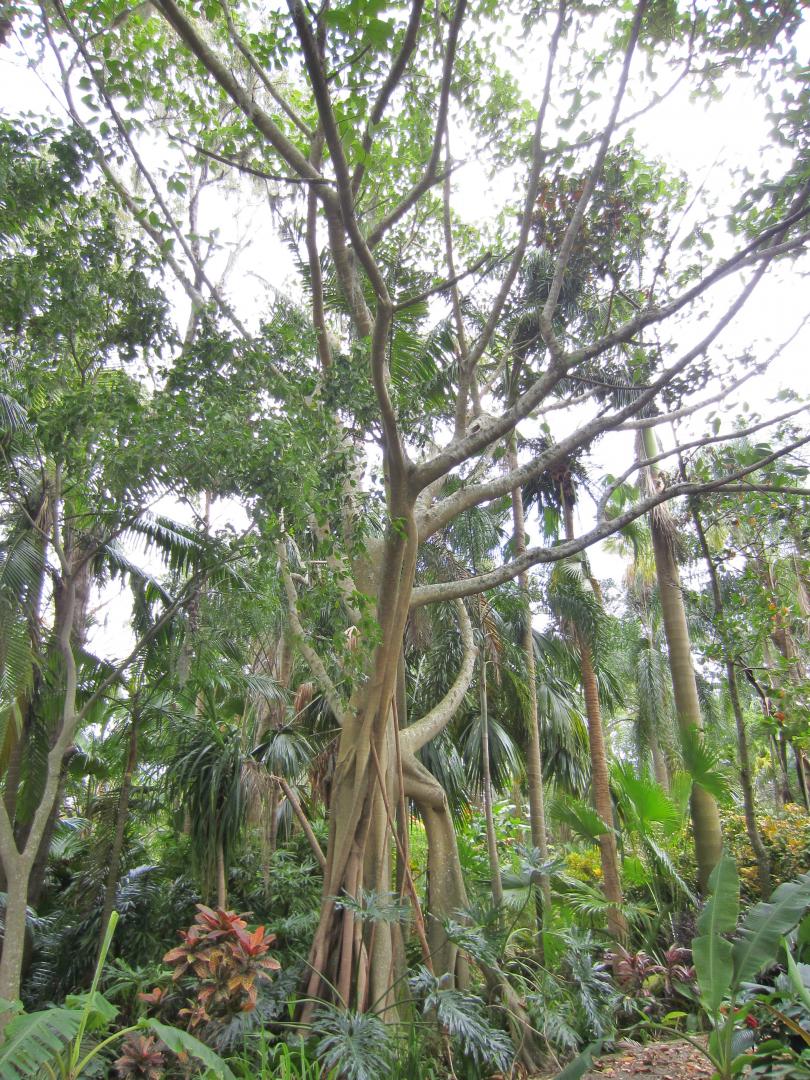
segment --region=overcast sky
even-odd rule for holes
[[[639,145],[677,171],[686,170],[693,182],[705,182],[708,191],[721,190],[727,183],[730,170],[749,159],[768,138],[764,112],[750,85],[737,84],[719,100],[709,104],[692,102],[683,88],[634,125]],[[727,354],[743,351],[752,346],[759,360],[793,331],[808,308],[808,285],[795,271],[778,268],[763,283],[740,317],[723,336],[721,348]],[[245,311],[262,311],[267,285],[296,289],[291,260],[285,248],[273,236],[265,199],[257,196],[255,206],[245,205],[237,216],[229,202],[227,214],[221,214],[215,204],[208,211],[229,224],[231,239],[248,232],[254,240],[242,261],[239,276],[230,280],[230,293],[238,295]],[[766,416],[781,410],[767,404],[782,386],[810,395],[810,334],[804,333],[776,360],[767,374],[756,378],[730,399],[737,405],[744,401]],[[44,86],[45,71],[33,72],[13,46],[0,49],[0,98],[10,113],[17,107],[39,113],[58,110],[57,103]],[[472,217],[489,212],[493,198],[500,197],[473,163],[460,169],[454,178],[462,212]],[[102,627],[94,635],[93,645],[109,657],[124,650],[129,635],[118,624],[127,619],[112,593],[105,597],[107,619],[101,610]],[[633,436],[603,440],[593,457],[604,472],[622,473],[633,458]],[[594,550],[591,557],[598,575],[616,577],[622,571],[619,559]],[[232,505],[215,507],[214,525],[243,518]],[[799,51],[807,54],[810,43],[810,26],[804,25],[797,41]],[[688,426],[683,437],[703,431],[705,416]],[[527,83],[540,81],[537,67],[527,69]],[[724,430],[738,412],[727,405]],[[725,291],[717,291],[718,312]]]

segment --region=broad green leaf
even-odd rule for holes
[[[64,1001],[67,1008],[87,1011],[87,1029],[93,1031],[107,1028],[116,1017],[119,1011],[117,1007],[106,999],[98,990],[86,993],[68,995]]]
[[[709,1012],[716,1013],[729,992],[733,974],[733,947],[731,942],[717,934],[699,936],[692,941],[693,960],[702,1000]]]
[[[198,1039],[183,1030],[164,1024],[151,1018],[144,1021],[143,1026],[155,1032],[171,1051],[178,1054],[185,1053],[198,1060],[220,1080],[236,1080],[235,1076],[226,1063],[212,1050]]]
[[[83,1013],[78,1010],[63,1008],[51,1008],[39,1012],[15,1016],[6,1028],[4,1041],[0,1049],[0,1080],[28,1080],[39,1075],[44,1068],[66,1051],[68,1045],[78,1031]]]
[[[789,944],[785,943],[785,948],[788,976],[795,993],[809,1011],[810,1009],[810,993],[806,979],[803,978],[803,974],[810,976],[810,968],[806,965],[801,965],[801,969],[796,963],[791,953]]]
[[[784,883],[777,888],[769,901],[760,902],[749,911],[739,930],[738,938],[734,943],[734,987],[754,978],[763,967],[775,961],[778,954],[780,939],[796,925],[810,904],[810,874],[804,874],[795,881]]]
[[[698,934],[713,937],[735,930],[739,913],[739,879],[735,859],[724,852],[709,878],[709,890],[711,895],[697,921]]]

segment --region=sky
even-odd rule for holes
[[[708,191],[723,189],[731,169],[750,158],[752,146],[762,145],[767,137],[764,111],[751,86],[736,85],[719,100],[709,104],[691,101],[685,90],[677,92],[634,125],[639,145],[674,169],[686,171],[692,180],[705,181]],[[264,198],[257,195],[254,207],[246,206],[236,217],[230,204],[225,215],[215,202],[209,206],[209,215],[228,224],[222,239],[250,236],[252,240],[242,260],[242,270],[229,286],[244,310],[262,311],[268,286],[295,291],[291,256],[272,234]],[[765,281],[723,340],[724,352],[743,352],[754,343],[758,359],[795,329],[807,308],[807,280],[780,269]],[[779,409],[767,403],[783,386],[810,395],[810,336],[806,331],[776,360],[766,375],[752,379],[731,401],[746,402],[765,416]],[[13,49],[0,49],[0,101],[41,113],[56,108],[42,81],[47,72],[31,70]],[[117,594],[111,592],[100,598],[99,624],[92,643],[109,657],[124,651],[129,639]],[[500,196],[472,162],[458,170],[454,178],[461,213],[474,218]],[[622,473],[633,456],[633,436],[617,436],[602,441],[593,459],[604,472]],[[599,548],[590,553],[597,576],[617,578],[621,573],[621,560]],[[234,504],[214,503],[213,528],[228,521],[241,526],[245,517]],[[526,67],[527,93],[539,86],[541,70]],[[683,439],[704,429],[705,414],[684,427]],[[797,44],[806,54],[810,45],[810,25],[803,26]],[[729,426],[737,412],[726,404],[723,424]],[[166,508],[182,516],[182,510],[169,501]],[[583,504],[583,527],[592,508]],[[715,302],[722,311],[723,289]]]

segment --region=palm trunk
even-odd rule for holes
[[[649,518],[655,564],[679,729],[684,742],[702,730],[702,719],[691,652],[691,646],[678,568],[673,543],[671,520],[659,507]],[[722,835],[717,805],[713,797],[697,784],[693,784],[690,799],[690,810],[693,829],[698,882],[703,893],[707,890],[709,877],[722,854]],[[655,456],[656,448],[652,428],[644,431],[644,448],[647,458]]]
[[[715,616],[715,625],[719,634],[724,657],[728,690],[735,722],[739,762],[739,767],[746,829],[757,864],[761,895],[766,898],[770,896],[770,861],[757,826],[748,740],[735,669],[725,624],[724,606],[716,568],[696,504],[692,503],[692,514],[701,550],[708,572],[711,586]]]
[[[603,880],[602,888],[609,905],[607,912],[608,933],[620,944],[626,943],[628,936],[628,924],[622,912],[623,898],[615,832],[613,828],[613,806],[610,791],[607,757],[597,678],[593,666],[591,650],[587,642],[577,631],[575,635],[580,658],[582,682],[588,728],[592,799],[596,811],[610,829],[598,839]],[[562,503],[566,540],[574,539],[573,511],[570,497],[563,484]]]
[[[479,696],[480,700],[482,771],[482,785],[488,856],[490,869],[492,902],[495,907],[500,908],[503,903],[503,891],[497,847],[492,801],[487,691],[486,660],[482,652],[480,667]]]
[[[221,838],[219,838],[217,843],[216,854],[217,907],[223,910],[227,910],[228,899],[226,869],[225,865],[224,846]]]
[[[523,648],[528,695],[526,766],[530,827],[532,845],[539,853],[542,864],[549,862],[549,854],[545,814],[545,799],[542,758],[540,743],[536,680],[536,669],[528,574],[521,574],[517,579],[524,605]],[[526,550],[525,515],[521,488],[515,488],[511,494],[515,558],[519,558]],[[547,874],[541,874],[539,880],[542,908],[546,911],[550,910],[551,902],[550,882]],[[516,439],[514,433],[508,442],[507,465],[510,471],[518,466]],[[542,917],[542,910],[537,914]]]
[[[655,778],[660,787],[669,795],[670,790],[670,781],[669,772],[666,759],[659,742],[657,732],[653,730],[650,734],[650,750]]]

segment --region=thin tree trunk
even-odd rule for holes
[[[735,722],[740,774],[746,829],[757,864],[761,895],[766,898],[770,896],[770,861],[757,826],[753,786],[747,735],[735,669],[725,624],[724,604],[717,573],[697,506],[692,503],[692,515],[700,546],[709,576],[712,593],[716,628],[719,634],[724,657],[728,690]]]
[[[692,660],[690,642],[678,571],[669,537],[652,523],[653,545],[661,599],[661,604],[679,728],[685,739],[702,730],[702,721]],[[698,784],[693,784],[690,800],[698,879],[702,891],[706,892],[709,877],[722,852],[722,837],[718,810],[714,798]]]
[[[575,629],[575,636],[580,658],[581,673],[588,729],[591,772],[591,786],[594,807],[610,831],[599,836],[598,840],[603,878],[602,888],[609,905],[607,912],[608,933],[620,944],[626,943],[629,933],[627,921],[622,911],[623,897],[615,832],[613,828],[613,806],[610,789],[605,740],[597,678],[593,666],[591,650],[583,636]],[[562,487],[562,505],[566,539],[571,540],[574,536],[572,501],[564,480]]]
[[[549,862],[549,854],[545,813],[545,798],[539,728],[536,681],[536,667],[528,574],[518,575],[518,583],[524,607],[523,648],[528,694],[526,768],[531,838],[543,864]],[[525,515],[521,488],[515,488],[511,494],[515,558],[519,558],[526,550]],[[551,904],[550,882],[547,874],[541,874],[539,880],[542,908],[538,914],[550,910]],[[518,464],[516,437],[513,433],[508,442],[507,466],[511,472]]]
[[[228,902],[227,883],[223,842],[220,837],[217,843],[216,856],[217,896],[217,906],[221,909],[226,910]]]
[[[691,645],[678,568],[674,550],[671,520],[660,506],[649,518],[655,564],[679,729],[684,742],[702,731],[702,719],[691,652]],[[710,875],[722,854],[722,833],[717,805],[713,797],[701,786],[693,782],[690,798],[690,809],[693,829],[698,881],[701,891],[706,892]],[[644,431],[644,451],[647,458],[654,457],[657,449],[652,428]],[[652,484],[658,485],[657,475],[651,471]]]
[[[503,903],[503,891],[497,846],[492,801],[487,690],[486,661],[482,647],[480,662],[479,693],[481,730],[482,776],[483,798],[488,856],[490,869],[492,901],[494,906],[500,908]]]
[[[120,869],[120,863],[127,826],[134,774],[137,762],[140,719],[136,706],[131,722],[128,752],[116,812],[115,829],[109,856],[109,863],[103,900],[99,939],[99,949],[103,944],[108,924],[113,913]]]
[[[808,794],[808,787],[803,754],[801,750],[796,744],[791,741],[791,746],[793,753],[796,772],[799,789],[802,795],[802,799],[806,810],[810,810],[810,798]]]
[[[669,772],[665,756],[661,749],[657,734],[654,730],[650,732],[650,750],[655,778],[660,787],[668,794],[670,791],[670,781]]]

